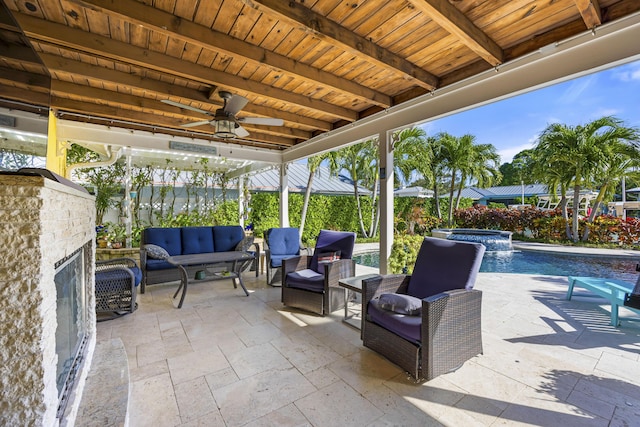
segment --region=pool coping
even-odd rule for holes
[[[555,244],[550,244],[534,242],[529,242],[517,241],[513,240],[512,245],[514,250],[522,250],[543,252],[552,253],[560,253],[575,254],[593,257],[605,257],[629,259],[640,259],[640,251],[637,251],[625,249],[614,249],[594,248],[584,247],[566,246]]]
[[[628,259],[636,259],[640,260],[640,251],[625,249],[611,249],[583,247],[567,246],[535,242],[527,242],[515,240],[512,243],[514,250],[523,250],[556,253],[580,254],[585,256],[604,257],[610,257]],[[353,254],[358,255],[369,252],[379,251],[379,243],[356,243]]]

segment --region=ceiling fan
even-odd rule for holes
[[[222,108],[216,110],[215,114],[201,109],[169,100],[162,100],[162,102],[181,108],[186,109],[213,116],[213,119],[184,124],[181,126],[187,128],[199,126],[206,124],[212,124],[215,128],[215,132],[214,136],[226,139],[249,136],[249,132],[239,124],[242,123],[277,126],[283,126],[283,119],[252,117],[246,117],[236,118],[235,115],[248,103],[248,99],[241,96],[233,94],[227,91],[219,91],[218,94],[223,100],[224,104]]]

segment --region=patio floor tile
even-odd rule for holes
[[[483,354],[473,358],[456,371],[422,384],[414,384],[401,369],[361,344],[360,332],[342,323],[342,310],[323,318],[281,306],[279,288],[266,286],[264,274],[257,279],[252,272],[243,277],[251,296],[247,297],[229,281],[201,282],[190,288],[183,309],[175,309],[171,297],[178,283],[148,286],[147,293],[138,299],[140,307],[135,313],[98,324],[98,341],[121,338],[128,356],[131,382],[130,426],[330,426],[334,425],[471,426],[619,426],[636,424],[640,413],[640,324],[638,313],[622,312],[622,328],[611,327],[607,305],[580,296],[566,302],[567,278],[559,277],[481,273],[475,287],[483,291]]]

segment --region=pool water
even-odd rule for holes
[[[611,277],[635,283],[638,278],[639,273],[635,271],[636,263],[640,262],[640,253],[637,260],[606,257],[588,256],[573,254],[563,254],[534,251],[524,251],[516,250],[509,252],[497,252],[485,253],[480,270],[481,272],[514,273],[547,275],[566,276],[574,275],[581,276]],[[371,252],[356,255],[352,258],[359,264],[374,267],[379,267],[379,252]]]

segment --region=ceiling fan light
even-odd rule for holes
[[[234,121],[229,120],[225,119],[220,119],[215,121],[215,132],[214,136],[225,139],[233,138],[237,137],[234,131],[236,125]]]

